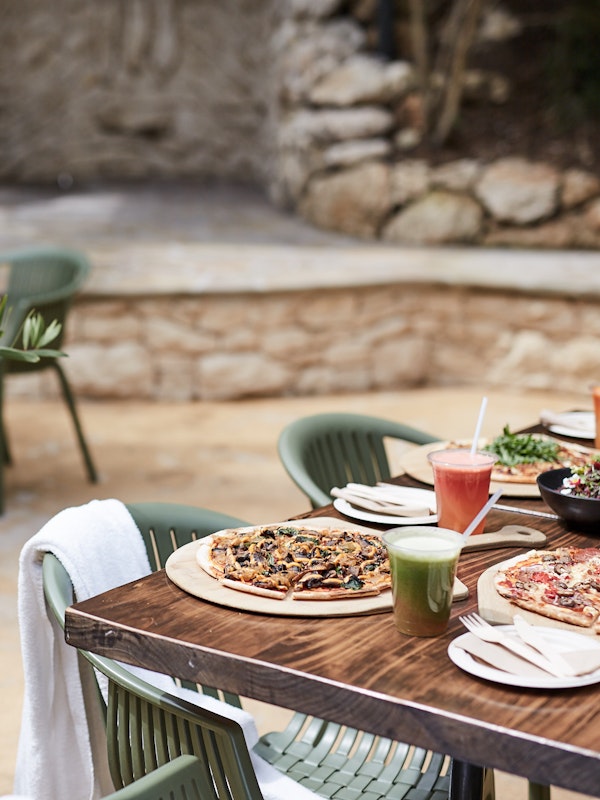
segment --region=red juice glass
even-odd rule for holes
[[[468,449],[459,448],[434,451],[428,455],[433,471],[437,510],[438,526],[462,533],[489,499],[491,472],[496,459],[495,455],[480,451],[472,452]],[[483,532],[485,522],[484,518],[473,532],[475,534]]]

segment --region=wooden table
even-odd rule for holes
[[[536,781],[600,797],[600,685],[555,691],[507,688],[470,676],[454,666],[446,654],[449,642],[464,631],[457,616],[477,609],[476,581],[484,569],[521,551],[509,548],[462,553],[458,575],[469,588],[470,598],[455,604],[447,634],[429,640],[398,634],[389,613],[359,617],[323,618],[279,617],[247,613],[207,603],[187,594],[169,580],[164,570],[70,607],[66,616],[66,637],[69,644],[116,659],[223,689],[448,754],[460,761],[493,767]],[[491,510],[485,530],[495,530],[505,524],[519,523],[545,531],[551,547],[569,543],[598,546],[598,540],[572,532],[560,521]],[[540,499],[502,499],[504,503],[549,511]],[[337,514],[331,507],[310,515]],[[413,480],[404,477],[397,482],[416,486]]]

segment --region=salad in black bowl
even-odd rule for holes
[[[594,533],[594,528],[600,537],[600,456],[596,455],[593,460],[584,466],[549,470],[538,475],[537,482],[542,497],[554,512],[566,521],[585,529],[589,533]]]

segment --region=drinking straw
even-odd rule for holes
[[[463,547],[465,541],[471,534],[486,515],[490,509],[496,502],[502,494],[502,489],[500,488],[491,496],[462,534],[463,538]]]
[[[487,397],[484,396],[482,399],[474,436],[472,442],[471,450],[471,454],[475,453],[477,449],[479,438],[480,433],[482,425],[483,419],[487,405]]]

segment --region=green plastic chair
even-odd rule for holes
[[[204,775],[199,759],[189,755],[182,755],[129,785],[109,795],[105,796],[104,800],[203,800],[212,796],[203,790]]]
[[[394,798],[421,800],[447,800],[450,782],[448,771],[450,759],[425,750],[295,712],[285,730],[264,734],[255,748],[256,753],[287,775],[323,797],[338,800],[390,800]],[[106,713],[110,769],[116,786],[127,784],[182,752],[197,755],[205,760],[221,742],[237,766],[232,773],[240,786],[246,781],[241,794],[234,797],[257,798],[255,782],[249,774],[246,744],[237,725],[230,720],[219,721],[221,739],[207,747],[203,742],[207,728],[211,737],[216,737],[217,720],[201,717],[196,708],[175,697],[164,694],[108,659],[84,652],[85,659],[109,677],[109,707]],[[239,520],[199,508],[161,503],[140,503],[127,505],[143,536],[153,569],[161,569],[173,549],[222,528],[248,524]],[[43,580],[46,600],[50,610],[63,628],[66,608],[74,601],[71,581],[62,564],[51,554],[46,554],[43,563]],[[238,695],[220,693],[210,687],[195,687],[220,699],[240,706]],[[485,800],[493,800],[493,772],[486,773]]]
[[[68,313],[75,293],[79,290],[90,271],[89,262],[83,254],[76,251],[52,247],[40,247],[0,254],[0,266],[7,265],[9,270],[7,290],[10,312],[3,340],[11,344],[18,335],[24,319],[31,310],[38,312],[47,324],[56,319],[62,326],[61,333],[51,346],[55,349],[61,349]],[[85,439],[75,404],[75,399],[60,359],[47,358],[34,363],[0,359],[0,383],[6,376],[53,369],[58,377],[63,397],[70,413],[90,482],[97,482],[97,473]],[[0,385],[0,430],[5,463],[11,463],[10,449],[2,413],[3,389]],[[0,464],[0,513],[3,509],[3,483]]]
[[[323,413],[298,419],[287,426],[282,432],[278,441],[278,452],[285,469],[296,484],[309,499],[314,509],[331,503],[330,489],[336,486],[343,487],[350,481],[370,485],[391,479],[390,468],[384,442],[386,436],[420,445],[438,442],[439,438],[404,424],[372,416],[349,413]]]
[[[90,670],[90,665],[108,678],[108,701],[106,705],[98,689],[98,696],[106,723],[108,758],[111,777],[117,790],[129,785],[183,754],[197,756],[202,775],[200,784],[201,796],[210,800],[262,800],[262,794],[258,785],[242,729],[235,721],[203,709],[157,689],[113,660],[80,650],[81,668]],[[141,503],[128,506],[143,536],[152,568],[160,569],[171,552],[182,545],[220,529],[245,524],[242,520],[216,512],[182,505],[155,503]],[[73,589],[70,578],[62,564],[54,555],[46,553],[43,562],[43,585],[47,607],[64,630],[65,609],[74,601]],[[240,706],[238,695],[223,694],[209,687],[196,687],[215,697]]]

